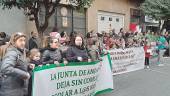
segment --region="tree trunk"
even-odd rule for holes
[[[162,26],[160,30],[160,32],[163,32],[165,28],[165,30],[167,30],[168,20],[164,20],[162,24]]]
[[[43,42],[42,42],[44,38],[44,34],[47,28],[48,28],[49,22],[50,17],[55,13],[55,10],[60,1],[60,0],[57,1],[56,4],[52,5],[52,7],[49,6],[45,3],[49,3],[45,0],[43,4],[45,4],[40,6],[46,8],[44,9],[45,11],[43,18],[44,18],[44,21],[42,25],[40,25],[40,23],[38,15],[40,13],[38,13],[40,9],[37,9],[34,14],[35,21],[37,30],[38,30],[39,36],[41,40],[41,46]]]
[[[165,20],[160,20],[159,23],[159,31],[162,32],[163,30],[163,28]]]

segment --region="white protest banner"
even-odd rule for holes
[[[112,65],[112,69],[113,75],[115,75],[129,72],[138,70],[143,69],[144,69],[145,53],[143,47],[134,47],[134,48],[118,49],[114,49],[109,51],[111,56],[109,57],[111,57]]]
[[[111,67],[112,66],[111,63],[110,58],[110,54],[106,55],[102,57],[103,62],[102,60],[102,65],[100,66],[102,66],[100,71],[97,84],[96,88],[96,92],[98,92],[95,94],[99,94],[105,91],[105,92],[110,91],[114,89],[113,79]]]
[[[56,65],[45,66],[37,68],[34,70],[33,83],[33,96],[95,96],[93,95],[100,93],[96,91],[98,91],[102,91],[108,89],[114,89],[111,87],[112,88],[108,88],[104,87],[103,90],[101,87],[101,90],[96,90],[98,82],[100,82],[103,84],[107,83],[104,81],[102,83],[99,78],[101,73],[101,69],[103,65],[101,63],[103,62],[89,62],[91,63],[85,62],[81,62],[79,63],[69,63],[68,66],[60,67],[56,67]],[[112,82],[111,83],[114,81],[112,80],[108,81],[107,82],[108,83]],[[105,66],[111,66],[109,64]]]

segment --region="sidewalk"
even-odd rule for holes
[[[137,71],[124,74],[120,75],[114,76],[114,84],[115,88],[113,92],[112,93],[108,93],[98,96],[170,96],[170,58],[164,58],[164,60],[165,66],[160,67],[156,66],[155,60],[152,60],[151,68],[149,69],[145,69]]]

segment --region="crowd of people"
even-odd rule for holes
[[[139,47],[143,47],[145,52],[145,62],[146,68],[149,68],[149,64],[150,60],[149,60],[150,58],[155,56],[156,53],[157,57],[157,65],[159,66],[163,66],[162,61],[161,61],[163,57],[169,57],[170,54],[169,49],[170,34],[168,32],[162,33],[164,32],[142,32],[140,33],[136,32],[132,32],[128,31],[126,32],[121,28],[119,33],[117,35],[114,30],[110,31],[109,33],[103,32],[103,41],[105,48],[106,49],[108,50],[120,48],[125,49],[123,48]]]
[[[141,33],[125,32],[122,27],[117,35],[114,29],[109,32],[97,33],[92,31],[87,33],[86,36],[84,36],[78,32],[73,32],[68,36],[67,32],[62,32],[60,33],[56,32],[52,32],[47,36],[43,36],[44,40],[39,40],[38,32],[31,32],[31,38],[29,39],[27,45],[27,37],[24,33],[20,32],[15,33],[11,36],[10,40],[6,39],[9,37],[3,32],[0,33],[0,60],[1,58],[0,65],[0,96],[31,96],[32,90],[32,78],[31,80],[32,71],[35,67],[45,65],[56,64],[58,67],[60,63],[64,63],[66,66],[70,62],[89,62],[98,60],[102,60],[99,55],[107,54],[107,50],[111,50],[117,48],[122,48],[122,49],[134,47],[144,47],[145,53],[145,63],[148,68],[149,64],[149,59],[151,55],[149,49],[153,46],[157,47],[158,58],[159,56],[158,62],[159,64],[161,56],[164,54],[164,49],[166,49],[165,56],[169,56],[168,42],[170,38],[170,36],[167,32],[163,35],[159,33],[144,33],[146,32]]]

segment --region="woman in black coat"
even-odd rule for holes
[[[76,35],[78,36],[75,36],[73,45],[69,47],[66,53],[66,59],[70,62],[75,62],[90,61],[91,59],[89,57],[87,50],[85,47],[83,39],[80,35]]]
[[[46,44],[48,44],[45,49],[42,55],[42,63],[45,64],[57,64],[63,62],[63,58],[62,53],[59,49],[59,44],[60,46],[59,41],[59,39],[57,38],[49,37],[46,42],[49,42]]]

